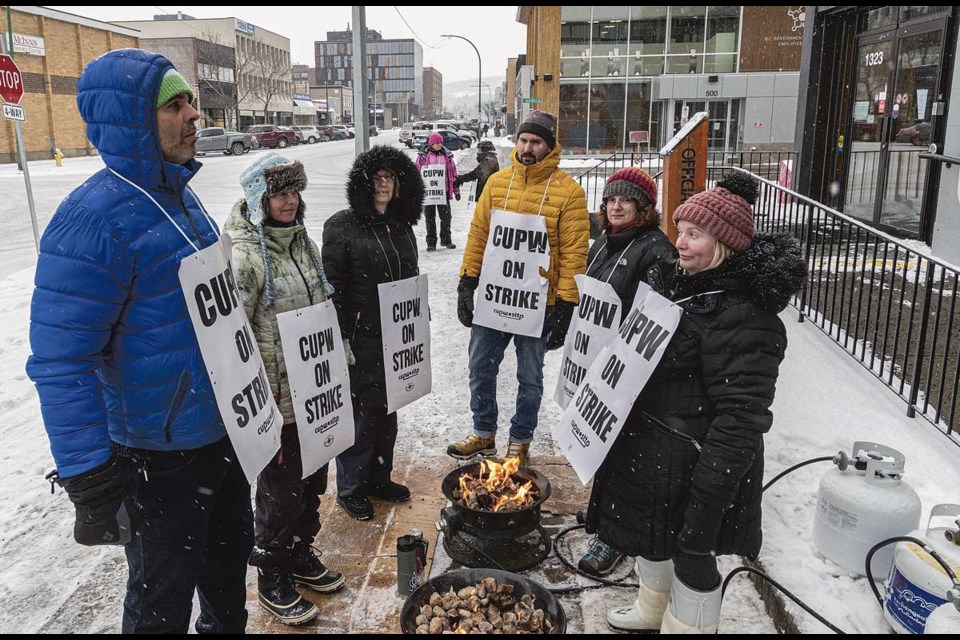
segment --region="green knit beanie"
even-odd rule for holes
[[[182,93],[187,93],[190,97],[191,102],[194,98],[194,93],[187,83],[183,76],[174,69],[169,69],[164,75],[161,83],[159,93],[157,99],[157,107],[161,106],[176,96]]]

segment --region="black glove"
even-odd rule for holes
[[[564,345],[565,339],[576,305],[558,298],[549,321],[550,331],[546,346],[546,350],[553,350],[558,349]]]
[[[715,549],[724,515],[722,511],[708,506],[693,497],[686,511],[684,524],[676,542],[676,547],[680,550],[691,555],[710,555]]]
[[[457,312],[461,324],[468,328],[472,326],[474,314],[474,292],[479,285],[479,277],[474,277],[463,275],[460,280],[457,289],[458,293]]]
[[[89,546],[100,545],[123,545],[131,541],[141,525],[143,509],[133,500],[133,488],[136,472],[133,462],[128,458],[113,454],[110,460],[95,469],[75,477],[58,479],[59,484],[64,488],[75,507],[76,515],[74,538],[80,544]]]
[[[459,188],[463,183],[462,179],[460,177],[456,177],[454,181],[454,186],[455,188]]]
[[[455,195],[455,199],[458,201],[462,200],[461,199],[461,195],[460,193],[456,193]]]

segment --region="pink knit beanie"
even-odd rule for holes
[[[442,144],[443,140],[442,136],[438,132],[434,132],[429,135],[428,140],[428,145],[438,144],[436,143]]]
[[[691,197],[676,209],[673,215],[674,224],[686,220],[709,232],[717,239],[735,251],[742,251],[751,247],[755,230],[752,205],[756,202],[759,185],[757,181],[746,173],[732,172],[719,181],[715,187]]]

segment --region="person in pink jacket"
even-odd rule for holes
[[[461,199],[459,188],[455,183],[457,172],[453,156],[443,145],[443,137],[438,133],[434,132],[429,136],[427,147],[421,151],[416,161],[416,165],[419,170],[428,165],[440,165],[445,167],[445,186],[446,204],[425,205],[424,210],[427,232],[426,238],[427,246],[427,251],[435,251],[437,242],[436,216],[440,217],[440,241],[442,246],[449,249],[457,248],[451,238],[451,211],[449,203],[451,196],[458,201]]]

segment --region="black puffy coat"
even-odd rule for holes
[[[621,301],[621,320],[625,317],[631,306],[640,281],[647,282],[648,270],[659,262],[675,260],[678,253],[667,237],[655,224],[641,227],[634,227],[613,235],[608,230],[594,242],[590,249],[586,275],[601,281],[608,282],[614,289]]]
[[[348,179],[347,196],[350,207],[335,214],[324,223],[322,261],[328,280],[336,289],[333,297],[343,337],[350,340],[357,364],[350,367],[351,389],[365,407],[386,408],[385,380],[378,285],[419,275],[417,243],[412,228],[421,215],[424,189],[421,177],[413,162],[401,150],[383,146],[375,146],[356,158]],[[400,197],[390,202],[385,214],[377,214],[373,206],[372,176],[380,168],[388,168],[398,177]]]
[[[755,558],[761,547],[761,489],[763,473],[763,435],[771,426],[775,385],[787,342],[785,328],[777,315],[803,284],[807,267],[792,236],[757,236],[751,249],[732,255],[717,269],[688,276],[679,275],[675,263],[662,263],[650,269],[649,284],[685,309],[678,328],[654,374],[637,399],[621,433],[595,479],[588,515],[588,530],[598,531],[601,539],[627,554],[655,558],[671,557],[677,549],[696,554],[736,554]]]
[[[488,152],[478,152],[478,165],[471,171],[458,177],[458,183],[461,184],[475,180],[477,181],[475,196],[475,201],[478,201],[488,178],[500,169],[496,153]]]

